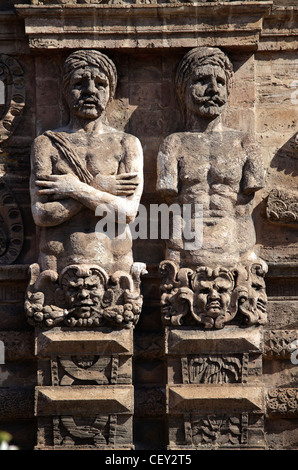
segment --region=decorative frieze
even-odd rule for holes
[[[263,354],[266,359],[289,359],[294,350],[297,349],[298,334],[298,330],[266,330],[264,333],[264,352]]]
[[[285,388],[279,388],[273,389],[268,391],[266,403],[267,407],[267,415],[270,417],[276,417],[280,416],[288,418],[297,418],[298,414],[298,392],[297,388],[283,387]]]

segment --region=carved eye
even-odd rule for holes
[[[253,283],[252,284],[252,288],[257,291],[259,291],[263,289],[263,286],[259,284]]]
[[[107,88],[108,84],[109,83],[105,81],[100,79],[96,79],[95,81],[95,85],[97,89],[101,88],[105,88],[103,89]]]
[[[200,289],[199,293],[202,294],[207,294],[208,295],[210,291],[209,290],[208,288],[203,288],[201,289]]]
[[[221,288],[218,288],[218,293],[222,294],[227,292],[228,289],[223,287],[219,287]]]

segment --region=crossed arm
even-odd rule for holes
[[[42,138],[33,146],[32,153],[31,192],[32,210],[35,223],[40,226],[53,226],[58,225],[71,218],[85,207],[95,212],[99,205],[108,214],[111,210],[113,214],[121,212],[126,218],[127,223],[132,222],[136,215],[143,188],[143,157],[141,145],[137,138],[130,136],[129,143],[124,150],[123,164],[125,172],[115,175],[107,175],[97,174],[90,184],[84,183],[75,175],[71,173],[60,175],[52,175],[51,160],[49,154],[49,143]],[[44,145],[40,149],[42,141]]]

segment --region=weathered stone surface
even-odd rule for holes
[[[77,331],[56,328],[39,332],[36,337],[36,347],[35,352],[38,357],[48,357],[52,355],[94,355],[98,354],[102,355],[121,354],[132,355],[132,332],[129,330],[121,330],[101,329],[89,331],[87,330]]]
[[[5,363],[0,366],[1,427],[13,434],[13,443],[27,449],[66,450],[130,450],[134,448],[187,453],[192,450],[254,450],[259,449],[294,450],[298,448],[297,417],[297,351],[298,259],[295,199],[297,191],[297,137],[298,63],[297,6],[294,0],[224,2],[202,1],[186,4],[181,2],[113,3],[94,0],[23,0],[2,0],[0,8],[0,40],[3,74],[0,69],[0,122],[14,125],[5,131],[0,147],[0,177],[10,190],[0,192],[0,233],[0,337],[5,349]],[[185,132],[186,128],[175,94],[175,76],[178,65],[188,51],[197,47],[222,48],[233,66],[234,80],[222,118],[222,127],[253,137],[258,145],[257,160],[261,158],[266,172],[262,187],[244,201],[240,196],[246,180],[241,178],[237,192],[237,223],[246,217],[253,220],[255,232],[255,254],[269,265],[266,277],[247,279],[239,299],[233,289],[218,293],[222,278],[214,275],[217,269],[226,266],[227,258],[202,265],[212,274],[203,293],[195,264],[187,275],[187,286],[183,285],[184,273],[178,261],[176,275],[160,285],[159,263],[167,257],[165,246],[168,237],[134,240],[134,261],[148,264],[148,274],[142,278],[142,314],[132,316],[129,301],[111,311],[106,294],[103,309],[110,317],[109,327],[99,327],[75,317],[72,328],[67,317],[55,317],[56,326],[51,323],[50,311],[42,312],[38,295],[28,307],[34,309],[34,319],[44,319],[37,327],[42,343],[38,358],[32,356],[35,332],[24,314],[25,291],[39,255],[39,242],[31,212],[29,186],[30,147],[36,137],[54,138],[49,130],[66,128],[70,116],[60,87],[64,61],[71,51],[91,49],[106,52],[116,65],[118,78],[116,94],[105,110],[111,128],[140,139],[144,154],[144,189],[141,199],[149,214],[150,205],[163,202],[156,190],[158,149],[167,136]],[[88,408],[90,395],[83,404],[66,414],[34,416],[34,383],[61,395],[72,388],[95,389],[97,398],[103,386],[105,398],[110,388],[134,387],[135,400],[128,412],[112,413],[106,405],[101,412]],[[236,173],[234,147],[210,140],[213,159],[210,163],[205,191],[212,199],[212,210],[234,201],[229,189],[230,181]],[[130,272],[124,277],[112,277],[107,269],[96,277],[99,292],[105,284],[116,299],[122,290],[134,295],[139,289]],[[69,294],[68,280],[85,287],[90,275],[79,277],[77,269],[69,269],[62,284],[48,273],[48,292],[61,294],[59,308],[65,309],[65,295]],[[218,292],[217,307],[223,297],[237,297],[237,314],[229,301],[221,308],[226,313],[221,330],[210,309],[200,308],[208,291]],[[169,389],[173,387],[193,387],[203,392],[194,399],[211,407],[186,411],[193,397],[175,394],[177,409],[169,413]],[[18,233],[9,229],[19,218],[9,218],[7,211],[15,207],[22,219],[23,231],[12,255],[7,256],[11,239]],[[264,406],[258,410],[256,395],[239,396],[248,387],[249,393],[253,387],[264,392]],[[265,286],[267,299],[264,325],[252,322],[260,318],[256,304],[259,299],[265,300]],[[205,168],[199,164],[197,171],[191,171],[185,176],[202,184]],[[56,403],[53,396],[43,395],[52,408],[62,406],[65,397]],[[235,255],[236,245],[229,243],[223,254]],[[248,231],[241,230],[241,242],[252,239]],[[75,340],[64,337],[67,328],[78,335]],[[11,98],[18,85],[21,95],[16,103]],[[215,164],[218,149],[223,150],[219,169]],[[202,151],[192,154],[195,164],[202,160]],[[183,194],[188,199],[194,195],[188,185]],[[121,406],[121,393],[110,406]],[[239,286],[239,277],[232,274],[234,284]],[[208,228],[214,237],[216,224]],[[134,325],[134,331],[121,327]],[[232,233],[232,222],[225,227]],[[160,295],[164,301],[160,313]],[[204,142],[209,134],[203,130]],[[178,184],[178,195],[184,189]],[[87,268],[82,274],[92,274]]]
[[[40,231],[40,251],[38,263],[30,265],[31,277],[27,292],[25,307],[30,322],[34,325],[52,326],[62,323],[72,326],[87,327],[96,327],[111,323],[117,326],[132,327],[137,323],[143,301],[139,289],[141,275],[146,272],[144,263],[133,263],[131,234],[129,225],[136,216],[143,187],[143,157],[141,145],[136,137],[111,128],[107,122],[105,110],[115,93],[117,78],[116,66],[107,56],[95,50],[87,51],[82,50],[73,53],[65,60],[63,74],[63,93],[70,112],[69,124],[61,129],[46,132],[35,139],[31,155],[31,180],[30,184],[33,218]],[[98,219],[106,213],[112,227],[104,228],[105,219]]]
[[[162,5],[154,4],[104,5],[87,5],[81,4],[77,5],[65,4],[54,7],[53,5],[34,5],[30,7],[19,4],[16,9],[25,18],[26,32],[29,36],[30,47],[38,49],[51,48],[74,48],[81,47],[88,48],[93,47],[95,39],[101,48],[113,48],[182,47],[187,48],[203,45],[240,46],[255,48],[258,41],[262,23],[262,19],[270,10],[271,2],[252,2],[231,4],[226,2],[218,4],[208,3],[183,4],[182,9],[180,4],[171,3]],[[74,37],[74,33],[80,27],[80,42]],[[229,34],[232,28],[234,35]]]
[[[264,411],[264,389],[261,387],[238,384],[227,385],[219,384],[221,385],[214,384],[211,386],[197,385],[173,385],[168,387],[168,394],[169,400],[168,404],[170,413],[197,411],[204,412],[208,411],[211,413],[217,412],[222,409],[234,411],[256,411],[260,412]]]
[[[43,387],[38,386],[36,389],[35,413],[39,416],[46,415],[77,414],[87,415],[94,414],[94,412],[101,413],[133,413],[133,386],[123,386],[119,387],[115,386],[87,386]]]
[[[262,329],[252,327],[248,329],[243,329],[239,330],[238,328],[229,327],[222,330],[206,331],[188,328],[170,329],[166,328],[166,343],[165,350],[166,354],[186,354],[203,353],[207,352],[211,353],[244,352],[250,352],[261,353],[263,349],[263,334]]]

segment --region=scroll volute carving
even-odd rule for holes
[[[13,57],[4,54],[0,54],[0,82],[2,82],[2,99],[3,103],[0,108],[0,143],[8,139],[14,131],[19,123],[25,104],[25,82],[23,69],[19,62]]]

